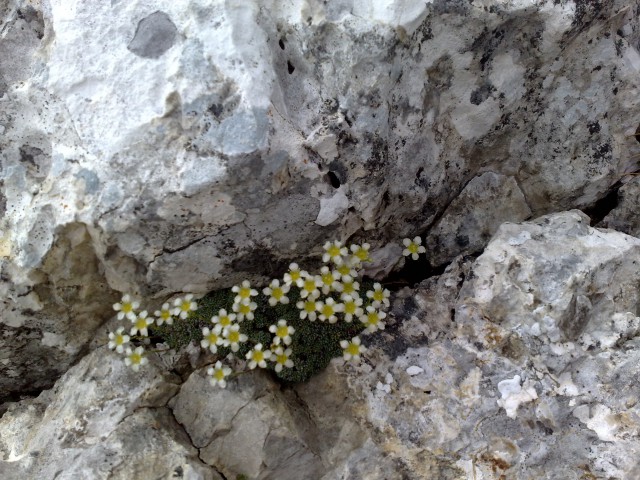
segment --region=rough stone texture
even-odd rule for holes
[[[431,262],[437,265],[445,263],[460,253],[476,253],[483,248],[502,222],[526,220],[532,214],[525,199],[514,178],[488,172],[473,178],[447,208],[444,214],[429,232],[426,242]]]
[[[257,282],[289,262],[315,254],[326,238],[369,240],[376,251],[405,236],[423,233],[430,239],[433,263],[444,264],[457,254],[481,249],[501,221],[519,221],[528,216],[590,205],[605,195],[621,175],[637,169],[635,130],[640,121],[638,88],[640,63],[637,7],[624,0],[592,1],[390,1],[384,2],[295,0],[258,2],[156,1],[9,0],[0,7],[0,192],[3,301],[0,313],[3,334],[12,338],[1,345],[0,388],[9,393],[44,387],[78,358],[80,347],[105,318],[117,290],[161,297],[180,291],[205,292],[250,277]],[[74,285],[109,285],[90,297],[80,288],[62,295],[51,281],[69,268],[55,251],[76,229],[86,229],[86,269],[78,268],[67,282]],[[499,180],[500,210],[491,210],[494,189],[477,189],[490,175]],[[397,259],[390,256],[378,272],[388,272]],[[72,310],[83,301],[89,321]]]
[[[0,421],[0,477],[9,480],[30,478],[47,479],[79,479],[182,478],[196,480],[220,480],[220,475],[199,460],[197,451],[165,405],[177,391],[177,379],[163,374],[154,365],[137,374],[126,368],[120,357],[102,348],[83,358],[79,365],[72,368],[59,380],[54,389],[44,392],[37,398],[12,405]]]
[[[140,374],[128,373],[114,355],[101,348],[88,356],[37,399],[15,403],[0,421],[0,474],[5,478],[51,478],[59,468],[66,477],[117,478],[163,478],[180,468],[186,478],[236,478],[240,473],[252,479],[390,480],[434,478],[445,480],[477,479],[490,480],[543,478],[635,480],[640,467],[640,383],[640,348],[639,285],[640,239],[613,231],[592,228],[583,212],[573,211],[545,216],[524,224],[503,224],[478,259],[459,257],[440,275],[395,293],[387,330],[365,338],[369,350],[359,365],[335,359],[325,371],[294,388],[278,386],[265,372],[253,371],[230,380],[226,390],[210,387],[202,367],[194,370],[179,387],[172,376],[163,376],[154,363]],[[169,355],[167,369],[176,366]]]

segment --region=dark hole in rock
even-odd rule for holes
[[[144,58],[158,58],[171,48],[175,42],[177,34],[177,28],[165,12],[157,11],[139,21],[134,37],[127,47],[132,53]]]
[[[610,191],[606,195],[595,202],[595,203],[588,207],[583,209],[583,212],[591,218],[590,225],[595,226],[605,218],[612,210],[618,206],[619,200],[618,192],[623,183],[618,182],[612,186]]]
[[[327,178],[332,187],[336,189],[340,187],[341,183],[338,177],[333,171],[329,171],[326,175]]]
[[[287,61],[287,65],[288,73],[291,74],[294,72],[295,68],[291,63],[290,61]]]
[[[636,130],[635,133],[635,137],[636,141],[640,143],[640,125],[639,125]]]
[[[285,45],[283,39],[281,38],[278,43],[280,48],[283,50],[285,49]]]

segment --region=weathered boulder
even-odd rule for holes
[[[0,421],[0,475],[3,479],[14,480],[29,478],[50,479],[75,479],[79,478],[108,479],[154,478],[222,479],[215,471],[201,462],[188,436],[175,420],[165,403],[177,392],[179,379],[164,373],[153,365],[137,374],[130,371],[119,356],[102,348],[83,358],[81,362],[60,378],[52,390],[43,392],[38,398],[11,405]]]
[[[637,169],[635,130],[640,121],[638,105],[638,17],[625,1],[504,2],[500,1],[254,1],[211,4],[205,0],[84,2],[79,0],[13,0],[1,6],[0,73],[0,247],[2,275],[0,386],[2,396],[45,388],[81,356],[88,339],[107,318],[118,292],[135,291],[146,297],[164,297],[179,290],[200,293],[230,285],[247,276],[259,282],[292,260],[311,259],[326,238],[368,240],[377,250],[406,236],[424,232],[434,253],[431,262],[442,266],[459,253],[481,250],[499,224],[553,211],[587,207],[603,197],[622,174]],[[387,272],[397,259],[387,255],[379,271]],[[70,252],[81,244],[82,256]]]
[[[307,383],[292,387],[280,386],[264,372],[252,371],[230,379],[226,389],[211,387],[201,364],[209,355],[202,355],[184,381],[163,371],[159,357],[138,374],[125,371],[122,361],[103,348],[90,353],[37,399],[14,403],[0,421],[0,474],[5,478],[63,478],[145,478],[169,478],[182,475],[186,478],[235,478],[240,475],[253,479],[286,478],[399,480],[406,478],[464,479],[593,478],[636,479],[640,449],[640,384],[640,327],[637,266],[640,262],[640,240],[618,232],[591,228],[584,213],[572,211],[544,216],[525,224],[503,224],[478,259],[458,257],[442,274],[396,292],[386,330],[362,337],[369,350],[358,365],[338,359]],[[167,369],[176,367],[171,354],[161,354]]]

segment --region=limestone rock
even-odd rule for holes
[[[640,122],[638,87],[638,18],[626,0],[599,2],[411,1],[250,1],[212,4],[206,0],[88,2],[79,0],[11,0],[0,5],[0,181],[1,327],[0,389],[7,395],[37,391],[48,386],[84,353],[88,340],[108,316],[119,291],[162,299],[181,290],[200,294],[248,278],[259,283],[295,259],[302,262],[316,255],[326,239],[367,239],[379,251],[406,236],[425,233],[438,250],[432,261],[442,265],[458,254],[480,249],[502,221],[521,221],[525,216],[590,206],[607,193],[623,174],[637,170],[637,143],[632,136]],[[486,210],[487,200],[473,188],[486,182],[490,171],[496,176],[507,199],[496,212]],[[67,250],[80,237],[84,262]],[[381,254],[386,261],[377,271],[388,272],[398,260]],[[467,236],[468,248],[454,239]]]
[[[129,370],[120,357],[102,348],[87,356],[60,379],[53,390],[44,392],[38,398],[11,405],[0,421],[0,475],[3,479],[14,480],[27,478],[58,479],[90,478],[95,479],[167,478],[208,479],[213,480],[221,478],[216,472],[201,462],[187,435],[176,422],[165,403],[177,392],[176,379],[163,374],[153,365],[137,374]]]
[[[585,472],[596,478],[635,479],[640,451],[640,384],[640,322],[637,293],[640,240],[615,231],[592,228],[583,212],[573,211],[544,216],[524,224],[503,224],[479,258],[459,257],[442,273],[396,293],[385,331],[362,337],[369,350],[358,365],[337,359],[307,383],[291,387],[280,386],[264,372],[254,371],[230,378],[226,389],[212,388],[201,366],[184,380],[162,372],[156,360],[138,374],[126,370],[119,358],[102,348],[87,356],[38,398],[13,404],[0,420],[0,474],[5,478],[52,478],[59,469],[61,479],[85,474],[95,478],[126,478],[183,474],[187,478],[233,478],[240,473],[254,479],[295,478],[392,480],[406,478],[482,478],[488,480],[556,477],[578,480]]]
[[[437,266],[448,261],[460,253],[474,253],[482,249],[501,224],[505,221],[518,222],[526,219],[532,215],[523,194],[514,178],[487,172],[472,179],[446,209],[443,215],[429,233],[426,243],[430,261]]]

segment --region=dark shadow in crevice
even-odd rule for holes
[[[610,212],[618,206],[619,202],[619,190],[622,184],[619,180],[612,187],[608,193],[593,204],[582,209],[583,212],[590,217],[590,226],[594,226],[601,222]]]

